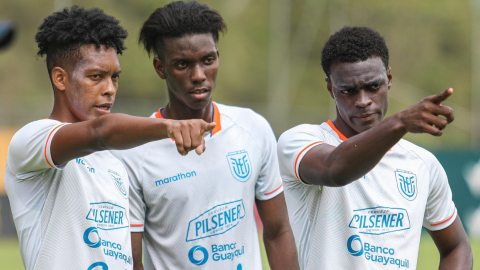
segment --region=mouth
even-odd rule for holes
[[[376,113],[365,113],[367,114],[362,114],[354,117],[361,121],[364,122],[372,120],[372,119]]]
[[[197,99],[203,99],[207,97],[208,97],[209,93],[211,92],[210,89],[206,88],[196,88],[188,93]]]
[[[110,113],[111,107],[112,109],[113,104],[101,104],[99,105],[93,106],[102,112],[103,113]]]

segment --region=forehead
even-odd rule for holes
[[[164,44],[165,46],[164,51],[166,58],[180,57],[184,58],[193,57],[198,54],[204,54],[216,51],[216,47],[215,42],[213,36],[209,33],[204,34],[200,34],[186,35],[179,38],[171,38],[165,39]]]
[[[387,72],[383,62],[380,57],[372,57],[364,61],[360,61],[352,63],[335,63],[331,65],[330,72],[330,77],[331,81],[335,83],[348,84],[355,84],[361,82],[366,82],[384,77],[386,78]]]
[[[106,48],[106,46],[102,45],[98,48],[95,44],[88,44],[80,47],[80,52],[83,58],[77,63],[76,68],[88,69],[115,70],[120,70],[120,65],[118,57],[116,50],[112,47]]]

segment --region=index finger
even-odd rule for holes
[[[202,133],[207,133],[214,129],[216,125],[216,123],[215,122],[207,123],[205,122],[202,128],[202,132],[200,133],[204,134]]]
[[[432,102],[436,104],[439,104],[444,101],[450,96],[453,94],[453,90],[452,88],[448,88],[448,89],[438,94],[428,97],[428,99]]]

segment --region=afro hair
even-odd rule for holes
[[[218,42],[220,32],[223,33],[226,31],[226,25],[219,13],[205,5],[199,4],[197,1],[191,2],[175,1],[161,8],[156,9],[145,22],[140,32],[138,43],[143,45],[149,56],[152,54],[162,57],[161,52],[164,47],[164,40],[170,38],[178,38],[188,34],[200,34],[211,33],[215,42]]]
[[[348,27],[346,26],[331,36],[329,38],[325,44],[321,54],[321,64],[325,73],[329,78],[331,65],[338,62],[343,63],[352,63],[360,61],[364,61],[371,57],[380,57],[386,68],[388,68],[389,54],[384,38],[377,32],[367,27]]]
[[[52,69],[56,66],[64,66],[69,64],[78,62],[81,58],[80,47],[87,44],[95,44],[99,49],[102,44],[107,48],[114,47],[118,55],[123,53],[121,52],[126,49],[124,42],[128,34],[126,30],[121,27],[118,20],[111,16],[107,15],[100,9],[95,8],[87,10],[74,5],[71,9],[66,8],[47,17],[39,28],[35,37],[39,50],[37,54],[40,56],[46,55],[47,66],[50,76]]]

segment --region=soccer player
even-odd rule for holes
[[[392,81],[391,69],[388,65],[389,54],[384,39],[372,29],[359,27],[344,27],[328,39],[322,51],[322,66],[326,74],[327,89],[336,103],[337,115],[335,120],[316,125],[303,124],[286,131],[279,139],[278,150],[280,167],[290,219],[298,248],[301,269],[416,269],[422,225],[433,239],[440,253],[440,269],[472,269],[472,254],[468,238],[457,214],[446,174],[441,165],[430,152],[403,139],[406,133],[426,133],[436,136],[442,135],[443,130],[454,118],[452,109],[441,105],[453,92],[452,88],[428,97],[416,104],[384,119],[388,106],[388,94]]]
[[[200,155],[204,149],[203,133],[211,130],[216,125],[199,120],[177,121],[135,117],[118,114],[109,114],[116,94],[121,70],[117,54],[125,49],[123,42],[128,34],[113,17],[104,14],[102,10],[73,7],[48,16],[40,27],[36,37],[40,56],[46,55],[46,62],[54,93],[54,106],[49,118],[31,122],[19,130],[14,136],[10,144],[5,172],[5,184],[20,242],[20,249],[24,265],[27,270],[78,269],[87,270],[132,269],[133,265],[129,227],[128,176],[122,163],[107,150],[134,147],[150,141],[171,137],[176,140],[178,152],[185,154],[194,148]],[[155,154],[161,156],[163,149]]]
[[[166,106],[153,113],[152,117],[159,119],[200,119],[218,124],[205,139],[208,150],[200,157],[192,154],[179,159],[175,154],[175,142],[168,140],[155,142],[127,151],[115,151],[116,155],[125,163],[131,181],[130,192],[130,208],[134,269],[258,269],[262,267],[254,210],[255,201],[264,226],[263,236],[271,269],[298,269],[298,261],[293,236],[288,218],[276,153],[276,140],[267,120],[248,109],[228,106],[211,102],[219,66],[219,52],[216,46],[220,32],[224,32],[226,27],[222,17],[215,11],[196,2],[173,2],[154,11],[142,27],[139,39],[148,53],[154,55],[153,66],[159,77],[166,82],[169,100]],[[144,268],[142,264],[142,237],[146,247]]]

